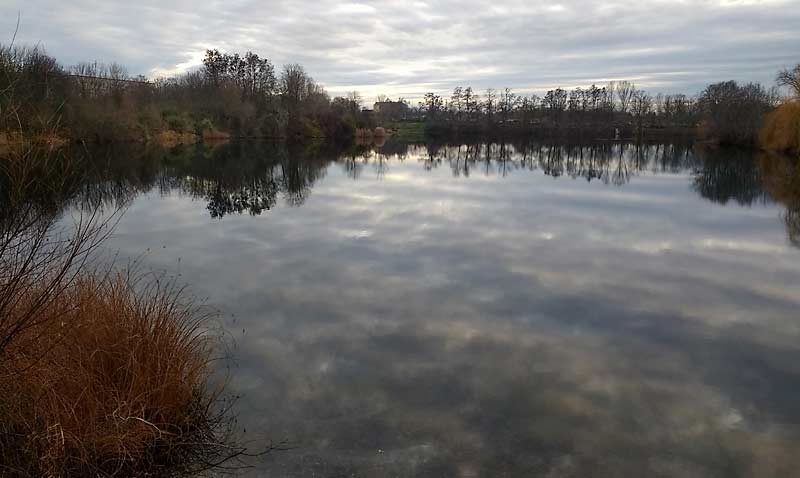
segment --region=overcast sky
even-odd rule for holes
[[[0,5],[0,41],[7,43],[13,33],[18,11],[22,15],[18,43],[41,44],[67,66],[87,59],[125,64],[131,73],[154,77],[179,73],[198,66],[207,47],[236,53],[251,50],[271,59],[277,66],[291,62],[300,63],[334,95],[357,89],[368,102],[378,94],[416,99],[427,91],[445,92],[460,84],[477,89],[511,87],[521,93],[538,93],[549,88],[582,86],[626,78],[653,92],[697,93],[708,82],[731,79],[762,82],[771,86],[777,69],[800,62],[800,0],[682,0],[632,1],[557,0],[545,2],[515,0],[369,1],[360,2],[265,0],[139,0],[1,0]]]

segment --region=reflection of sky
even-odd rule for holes
[[[299,449],[273,455],[258,470],[286,476],[666,476],[790,476],[800,463],[795,451],[800,444],[800,347],[797,311],[800,304],[800,252],[788,246],[777,205],[721,205],[698,197],[687,174],[642,174],[623,187],[547,176],[540,171],[517,171],[508,175],[457,177],[446,166],[427,171],[413,158],[391,162],[380,177],[367,167],[356,181],[340,165],[332,164],[301,207],[280,206],[260,216],[235,215],[212,221],[202,200],[152,194],[136,199],[124,217],[111,246],[132,255],[151,247],[147,260],[155,266],[178,270],[196,293],[224,312],[227,326],[237,334],[237,368],[231,389],[244,395],[239,412],[251,438],[291,439]]]

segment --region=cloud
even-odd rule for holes
[[[368,99],[380,93],[417,98],[429,90],[444,92],[468,83],[477,89],[510,86],[522,92],[538,92],[556,86],[575,86],[617,79],[632,79],[652,91],[697,92],[708,82],[732,79],[772,83],[775,70],[798,61],[796,47],[800,42],[800,1],[729,0],[694,2],[671,0],[640,1],[626,0],[603,1],[567,0],[555,3],[521,1],[447,0],[409,3],[399,0],[342,3],[332,0],[312,2],[242,0],[195,2],[172,0],[136,2],[106,1],[11,0],[0,5],[0,28],[10,40],[18,11],[22,17],[20,42],[40,43],[66,64],[87,60],[115,61],[126,64],[132,72],[148,75],[173,74],[196,67],[199,53],[210,46],[228,51],[253,50],[279,64],[299,62],[335,95],[357,88]]]

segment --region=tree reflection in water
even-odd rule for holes
[[[274,208],[280,199],[290,206],[301,206],[310,195],[316,182],[323,178],[332,163],[341,166],[349,177],[358,179],[369,170],[378,180],[387,174],[393,161],[417,160],[426,171],[448,166],[454,176],[467,178],[474,174],[506,176],[519,171],[539,171],[554,178],[566,177],[622,187],[641,174],[668,174],[691,172],[693,189],[703,198],[722,204],[732,200],[743,206],[776,200],[786,207],[784,218],[789,237],[794,245],[800,244],[800,174],[794,162],[779,156],[762,154],[756,162],[753,152],[744,150],[695,147],[689,144],[630,144],[609,142],[584,144],[510,143],[471,143],[454,145],[438,144],[418,145],[389,141],[380,146],[358,145],[347,150],[327,149],[313,146],[304,149],[263,142],[238,142],[209,147],[201,145],[181,146],[170,149],[122,145],[64,152],[62,156],[71,158],[70,180],[43,180],[59,191],[57,202],[63,206],[74,203],[119,205],[155,188],[163,195],[179,194],[206,201],[210,217],[220,219],[232,214],[260,215]]]
[[[800,247],[800,164],[797,159],[768,153],[759,155],[759,165],[764,184],[771,197],[776,201],[784,205],[786,209],[783,216],[789,239],[794,246]]]
[[[281,196],[290,205],[298,206],[302,204],[310,193],[313,184],[324,175],[328,164],[336,157],[317,150],[298,150],[267,143],[232,143],[209,149],[199,145],[189,148],[188,154],[180,154],[167,160],[161,179],[160,190],[162,194],[170,194],[175,191],[208,201],[207,208],[212,218],[221,218],[230,214],[248,213],[256,216],[273,208]]]
[[[719,148],[697,147],[694,152],[701,160],[694,170],[693,188],[703,197],[719,204],[724,204],[733,199],[740,205],[747,206],[755,203],[769,201],[769,195],[765,192],[758,163],[751,151],[732,148]]]

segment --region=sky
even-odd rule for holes
[[[168,0],[131,2],[127,0],[1,0],[0,5],[0,43],[10,42],[20,14],[17,44],[39,44],[66,66],[82,61],[119,62],[131,73],[154,77],[175,75],[198,67],[207,48],[231,52],[253,51],[276,64],[299,63],[334,96],[355,90],[368,102],[380,94],[414,100],[431,91],[443,94],[458,86],[471,86],[476,90],[509,87],[522,94],[540,93],[556,87],[569,88],[626,79],[651,92],[697,93],[710,82],[727,80],[756,81],[772,86],[777,69],[800,63],[800,0],[612,0],[512,1],[460,0],[423,1],[389,0],[355,2],[270,0]]]

